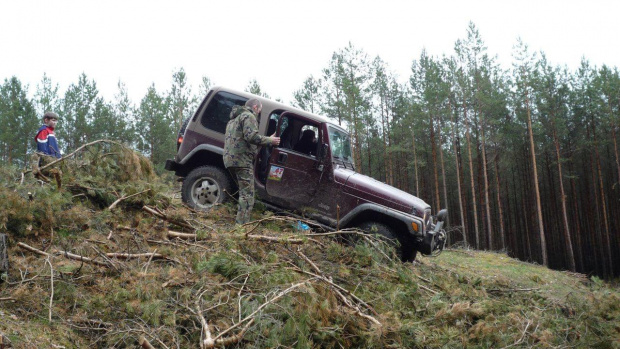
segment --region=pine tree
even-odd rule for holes
[[[14,164],[21,165],[25,165],[28,158],[27,154],[36,148],[34,141],[34,137],[36,134],[38,123],[34,106],[31,100],[27,99],[27,86],[22,86],[21,80],[14,76],[9,79],[5,79],[3,84],[0,87],[0,122],[2,126],[0,129],[0,148],[2,151],[2,161],[10,165]]]
[[[176,126],[175,117],[171,111],[168,99],[160,95],[156,90],[153,84],[148,89],[147,94],[143,98],[138,109],[136,127],[138,141],[138,149],[144,154],[149,157],[152,162],[157,165],[163,164],[165,160],[174,156],[175,148]]]
[[[301,88],[293,92],[294,99],[291,104],[303,110],[313,113],[318,113],[321,104],[322,104],[320,92],[322,88],[322,79],[315,79],[311,74],[303,83]]]
[[[547,248],[543,220],[542,206],[541,199],[535,146],[532,122],[532,100],[533,96],[532,91],[533,80],[536,72],[534,66],[535,54],[530,55],[527,45],[519,38],[515,49],[514,75],[516,76],[516,81],[519,103],[522,103],[526,113],[527,126],[530,148],[530,153],[533,176],[534,190],[540,245],[542,264],[546,266],[549,265],[547,253]]]

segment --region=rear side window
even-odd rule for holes
[[[209,103],[201,119],[201,124],[208,129],[221,133],[225,133],[226,126],[229,120],[230,113],[233,106],[238,105],[243,106],[248,99],[228,92],[218,92]]]

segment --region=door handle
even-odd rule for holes
[[[288,154],[284,153],[279,153],[278,156],[278,163],[284,164],[285,162],[286,164]]]

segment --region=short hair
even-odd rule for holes
[[[253,109],[255,107],[262,108],[262,104],[258,99],[252,98],[254,99],[249,99],[245,104],[245,106],[249,107]]]
[[[47,112],[45,112],[43,117],[44,121],[46,119],[50,119],[54,118],[57,119],[59,118],[57,114],[53,112],[49,111]]]

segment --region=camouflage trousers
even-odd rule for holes
[[[232,167],[228,169],[236,178],[239,189],[239,193],[238,208],[236,218],[236,224],[244,224],[250,222],[251,214],[253,208],[255,199],[254,196],[254,178],[253,168],[241,167]]]

